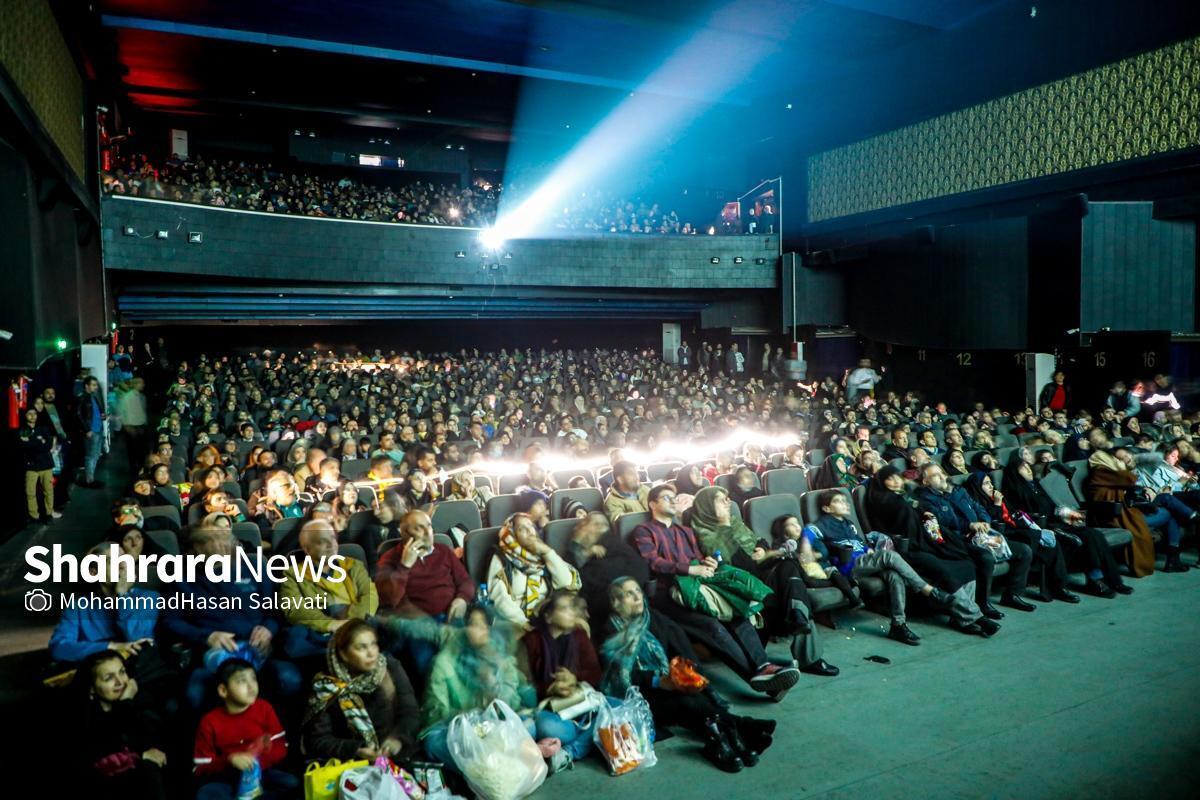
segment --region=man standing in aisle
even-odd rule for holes
[[[844,380],[847,392],[847,401],[853,403],[860,394],[870,394],[878,383],[882,381],[881,373],[886,371],[886,367],[881,367],[880,373],[875,371],[869,358],[863,358],[858,363],[858,367],[852,371],[848,371]]]
[[[83,444],[84,458],[84,480],[81,485],[90,488],[101,488],[104,484],[96,480],[95,471],[102,454],[104,445],[104,422],[106,417],[103,399],[100,394],[98,380],[93,376],[87,376],[82,383],[83,392],[78,399],[77,412],[84,438]]]

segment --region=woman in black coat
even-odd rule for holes
[[[1119,568],[1104,534],[1097,530],[1083,525],[1084,514],[1076,509],[1058,508],[1039,482],[1033,480],[1029,467],[1015,454],[1006,467],[1003,484],[1010,509],[1026,513],[1040,526],[1062,534],[1059,539],[1066,549],[1064,553],[1067,563],[1085,572],[1087,576],[1086,590],[1089,594],[1110,598],[1117,592],[1128,593],[1133,590],[1124,584]]]
[[[898,469],[890,464],[881,468],[867,484],[866,511],[873,528],[894,537],[907,540],[910,548],[901,554],[921,577],[949,594],[976,580],[976,571],[966,545],[952,535],[943,537],[943,542],[933,542],[925,529],[921,516],[902,496],[904,481]]]

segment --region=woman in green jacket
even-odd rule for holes
[[[751,573],[772,589],[772,594],[766,600],[767,629],[772,635],[792,637],[791,651],[798,668],[811,674],[830,676],[838,674],[839,670],[821,658],[821,647],[812,618],[811,604],[799,562],[782,550],[771,549],[767,542],[763,541],[732,512],[732,502],[727,491],[721,487],[713,486],[699,490],[692,505],[691,523],[699,547],[705,555],[714,556],[719,550],[723,561]]]
[[[486,708],[493,700],[501,700],[525,719],[531,736],[535,729],[530,713],[536,702],[536,693],[519,670],[515,657],[503,634],[504,626],[493,629],[487,608],[474,604],[467,609],[462,630],[449,629],[448,639],[434,660],[428,682],[424,707],[424,729],[421,735],[426,751],[431,758],[448,766],[455,766],[447,741],[450,721],[460,713]]]

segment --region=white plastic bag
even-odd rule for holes
[[[338,800],[409,800],[409,797],[392,775],[373,765],[350,768],[341,774],[338,781]]]
[[[547,773],[546,765],[536,744],[518,715],[505,702],[496,700],[485,710],[468,712],[454,717],[450,723],[447,743],[455,763],[476,795],[483,800],[520,800],[536,791],[545,780]]]
[[[648,768],[658,763],[653,748],[653,722],[648,704],[636,686],[630,686],[620,706],[613,708],[606,702],[602,703],[597,713],[597,720],[593,734],[594,743],[604,757],[612,775],[622,775],[640,768]]]

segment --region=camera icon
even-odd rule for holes
[[[39,588],[26,592],[24,599],[25,608],[27,611],[40,612],[44,612],[52,608],[53,604],[53,596],[41,588]]]

